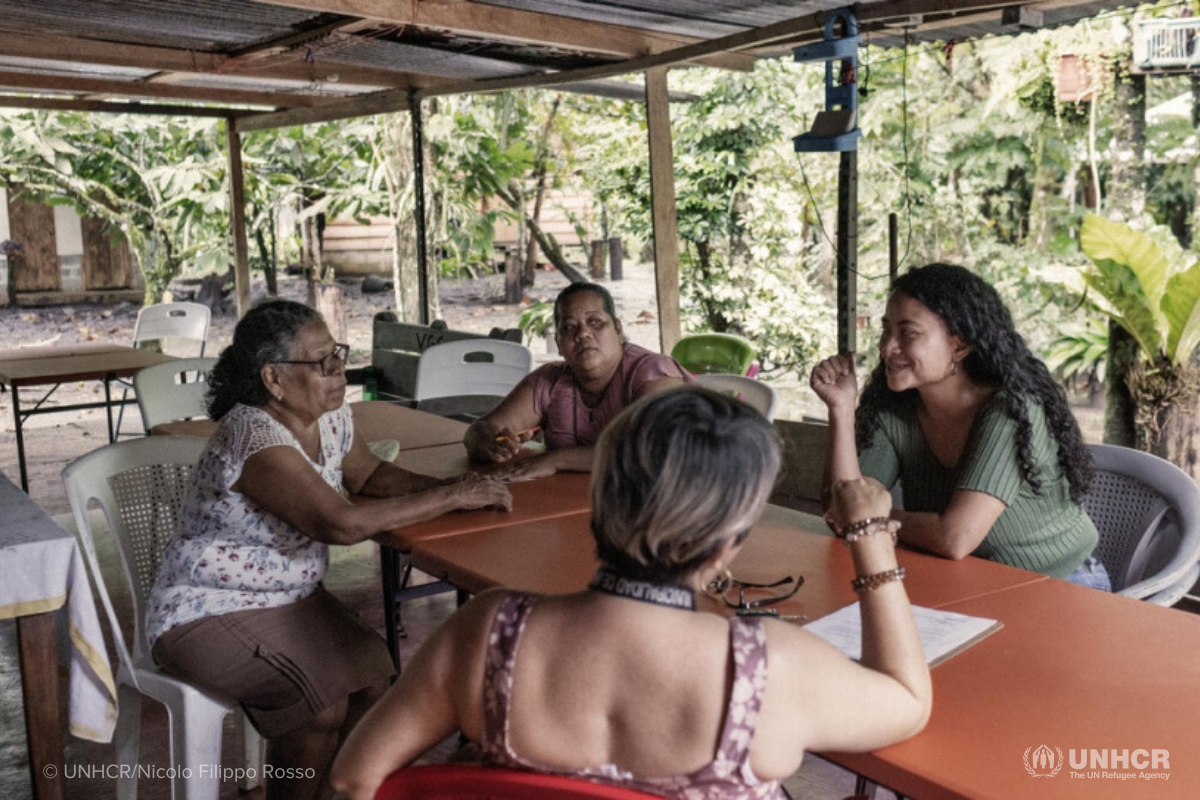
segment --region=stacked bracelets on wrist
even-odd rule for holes
[[[891,534],[893,544],[897,544],[900,525],[899,521],[892,520],[888,517],[869,517],[847,525],[840,529],[835,531],[835,535],[849,545],[862,538],[873,535],[885,530]]]
[[[888,583],[903,580],[905,576],[905,569],[902,565],[898,567],[869,575],[857,577],[851,583],[853,591],[860,595],[870,592]]]

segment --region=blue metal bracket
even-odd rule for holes
[[[825,60],[825,111],[819,112],[810,132],[793,137],[795,152],[843,152],[855,150],[862,131],[857,125],[857,77],[858,67],[857,54],[860,41],[856,17],[848,8],[832,11],[825,25],[824,40],[795,48],[794,59],[798,62]]]

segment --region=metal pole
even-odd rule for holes
[[[424,165],[423,120],[421,101],[415,89],[410,94],[410,108],[412,116],[412,138],[415,193],[416,241],[417,272],[419,281],[418,292],[420,324],[430,325],[430,310],[426,242],[426,215]]]
[[[889,284],[894,283],[898,275],[899,258],[898,249],[898,216],[894,211],[888,214],[888,237],[889,259]]]
[[[838,179],[837,278],[838,353],[848,354],[856,352],[857,296],[857,244],[858,240],[857,177],[857,150],[841,152]]]

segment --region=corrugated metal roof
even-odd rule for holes
[[[352,0],[0,0],[0,85],[22,96],[0,98],[1,105],[38,104],[37,98],[57,97],[45,107],[67,107],[64,94],[93,109],[98,99],[155,100],[158,109],[201,103],[242,115],[251,110],[309,109],[305,119],[356,112],[344,99],[359,97],[371,103],[366,113],[400,105],[409,91],[433,93],[476,90],[480,81],[493,88],[516,82],[535,84],[554,74],[584,82],[679,61],[680,47],[690,61],[746,68],[754,55],[786,53],[795,44],[820,38],[826,13],[845,4],[831,0],[480,0],[469,2]],[[993,0],[907,0],[903,2],[864,1],[856,5],[865,39],[872,44],[898,47],[907,41],[957,39],[1016,32],[1019,26],[1003,23],[1001,6],[1018,6]],[[1024,6],[1041,14],[1045,25],[1062,24],[1118,7],[1124,3],[1053,0]],[[888,27],[911,16],[915,26],[907,29]],[[361,17],[364,8],[385,18]]]

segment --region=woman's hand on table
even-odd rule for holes
[[[558,451],[552,451],[544,453],[525,457],[505,467],[493,471],[489,474],[498,480],[509,482],[525,481],[552,475],[559,471],[555,456]]]
[[[852,355],[838,355],[823,360],[814,367],[810,376],[810,387],[825,404],[833,411],[848,411],[853,415],[858,393],[858,386]]]
[[[474,510],[484,508],[492,508],[511,512],[512,500],[511,493],[503,482],[490,475],[485,476],[474,473],[469,473],[445,485],[447,490],[456,501],[456,507],[460,510]]]
[[[498,430],[486,447],[486,452],[491,461],[500,464],[506,464],[511,462],[522,454],[524,444],[532,439],[536,435],[537,429],[527,429],[515,432],[506,427]]]

